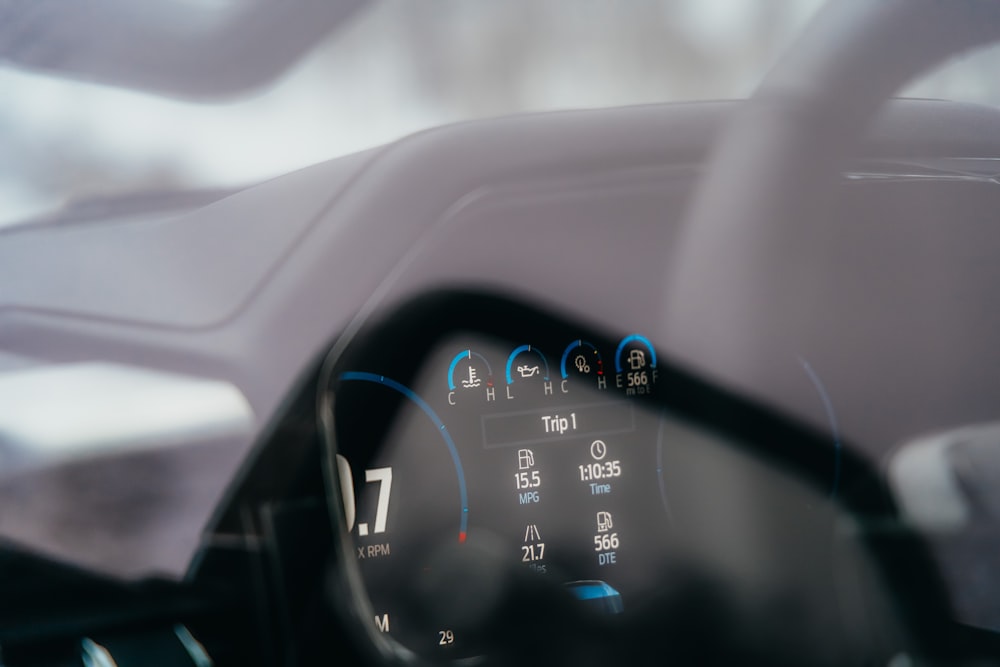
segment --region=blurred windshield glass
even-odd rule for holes
[[[70,202],[140,193],[239,187],[330,158],[384,143],[421,129],[454,121],[528,111],[745,97],[822,0],[663,0],[620,3],[598,0],[477,2],[442,0],[426,3],[386,0],[359,12],[268,89],[225,104],[194,103],[11,69],[0,69],[0,86],[6,93],[0,109],[0,135],[6,148],[0,155],[0,225],[8,225],[54,210]],[[914,95],[996,103],[1000,97],[989,73],[998,55],[992,51],[951,66],[907,92]]]
[[[526,111],[594,107],[681,100],[743,97],[749,93],[767,66],[819,4],[819,0],[668,0],[619,3],[600,0],[477,2],[442,0],[427,3],[387,0],[361,10],[269,88],[225,104],[192,103],[12,69],[0,69],[0,86],[7,93],[0,109],[0,130],[7,148],[0,157],[0,224],[16,222],[75,200],[151,191],[238,187],[320,161],[380,144],[418,130],[454,121]]]

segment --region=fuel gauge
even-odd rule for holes
[[[644,336],[637,334],[632,334],[622,339],[619,344],[615,353],[616,386],[625,390],[626,396],[650,394],[658,378],[657,359],[655,350],[651,342]]]

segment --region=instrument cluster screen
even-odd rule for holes
[[[462,634],[470,612],[461,604],[428,604],[427,592],[444,590],[456,599],[488,595],[458,575],[462,552],[485,554],[501,568],[519,568],[554,585],[595,613],[616,614],[639,602],[649,586],[648,574],[661,563],[670,538],[669,506],[664,483],[663,431],[659,414],[636,399],[655,392],[659,378],[656,350],[645,336],[632,333],[606,349],[585,339],[567,340],[557,348],[540,348],[527,341],[515,346],[481,337],[455,337],[439,344],[409,381],[394,378],[391,368],[365,367],[338,372],[335,382],[336,462],[346,521],[373,609],[375,626],[418,654],[460,657],[477,654],[479,648]]]

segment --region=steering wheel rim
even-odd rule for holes
[[[971,0],[831,0],[821,9],[790,50],[777,63],[720,137],[672,249],[661,344],[678,362],[731,389],[780,406],[795,405],[800,370],[790,362],[817,333],[806,298],[812,261],[820,253],[824,216],[846,163],[863,145],[865,130],[892,94],[910,80],[956,54],[1000,40],[1000,3]],[[948,652],[958,642],[928,633],[948,610],[937,609],[902,609],[909,630],[930,650]],[[941,607],[948,605],[941,590]]]
[[[843,165],[860,147],[865,129],[889,97],[909,80],[960,52],[1000,40],[1000,3],[985,0],[830,0],[808,25],[792,48],[781,58],[729,124],[717,144],[671,252],[672,261],[667,279],[663,342],[682,361],[704,375],[751,394],[764,385],[776,393],[764,399],[794,395],[798,371],[784,363],[808,327],[798,280],[818,249],[816,215],[831,196]]]

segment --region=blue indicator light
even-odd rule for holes
[[[605,582],[597,580],[585,580],[566,583],[566,588],[579,600],[586,602],[596,610],[606,613],[621,613],[624,609],[620,593]]]

